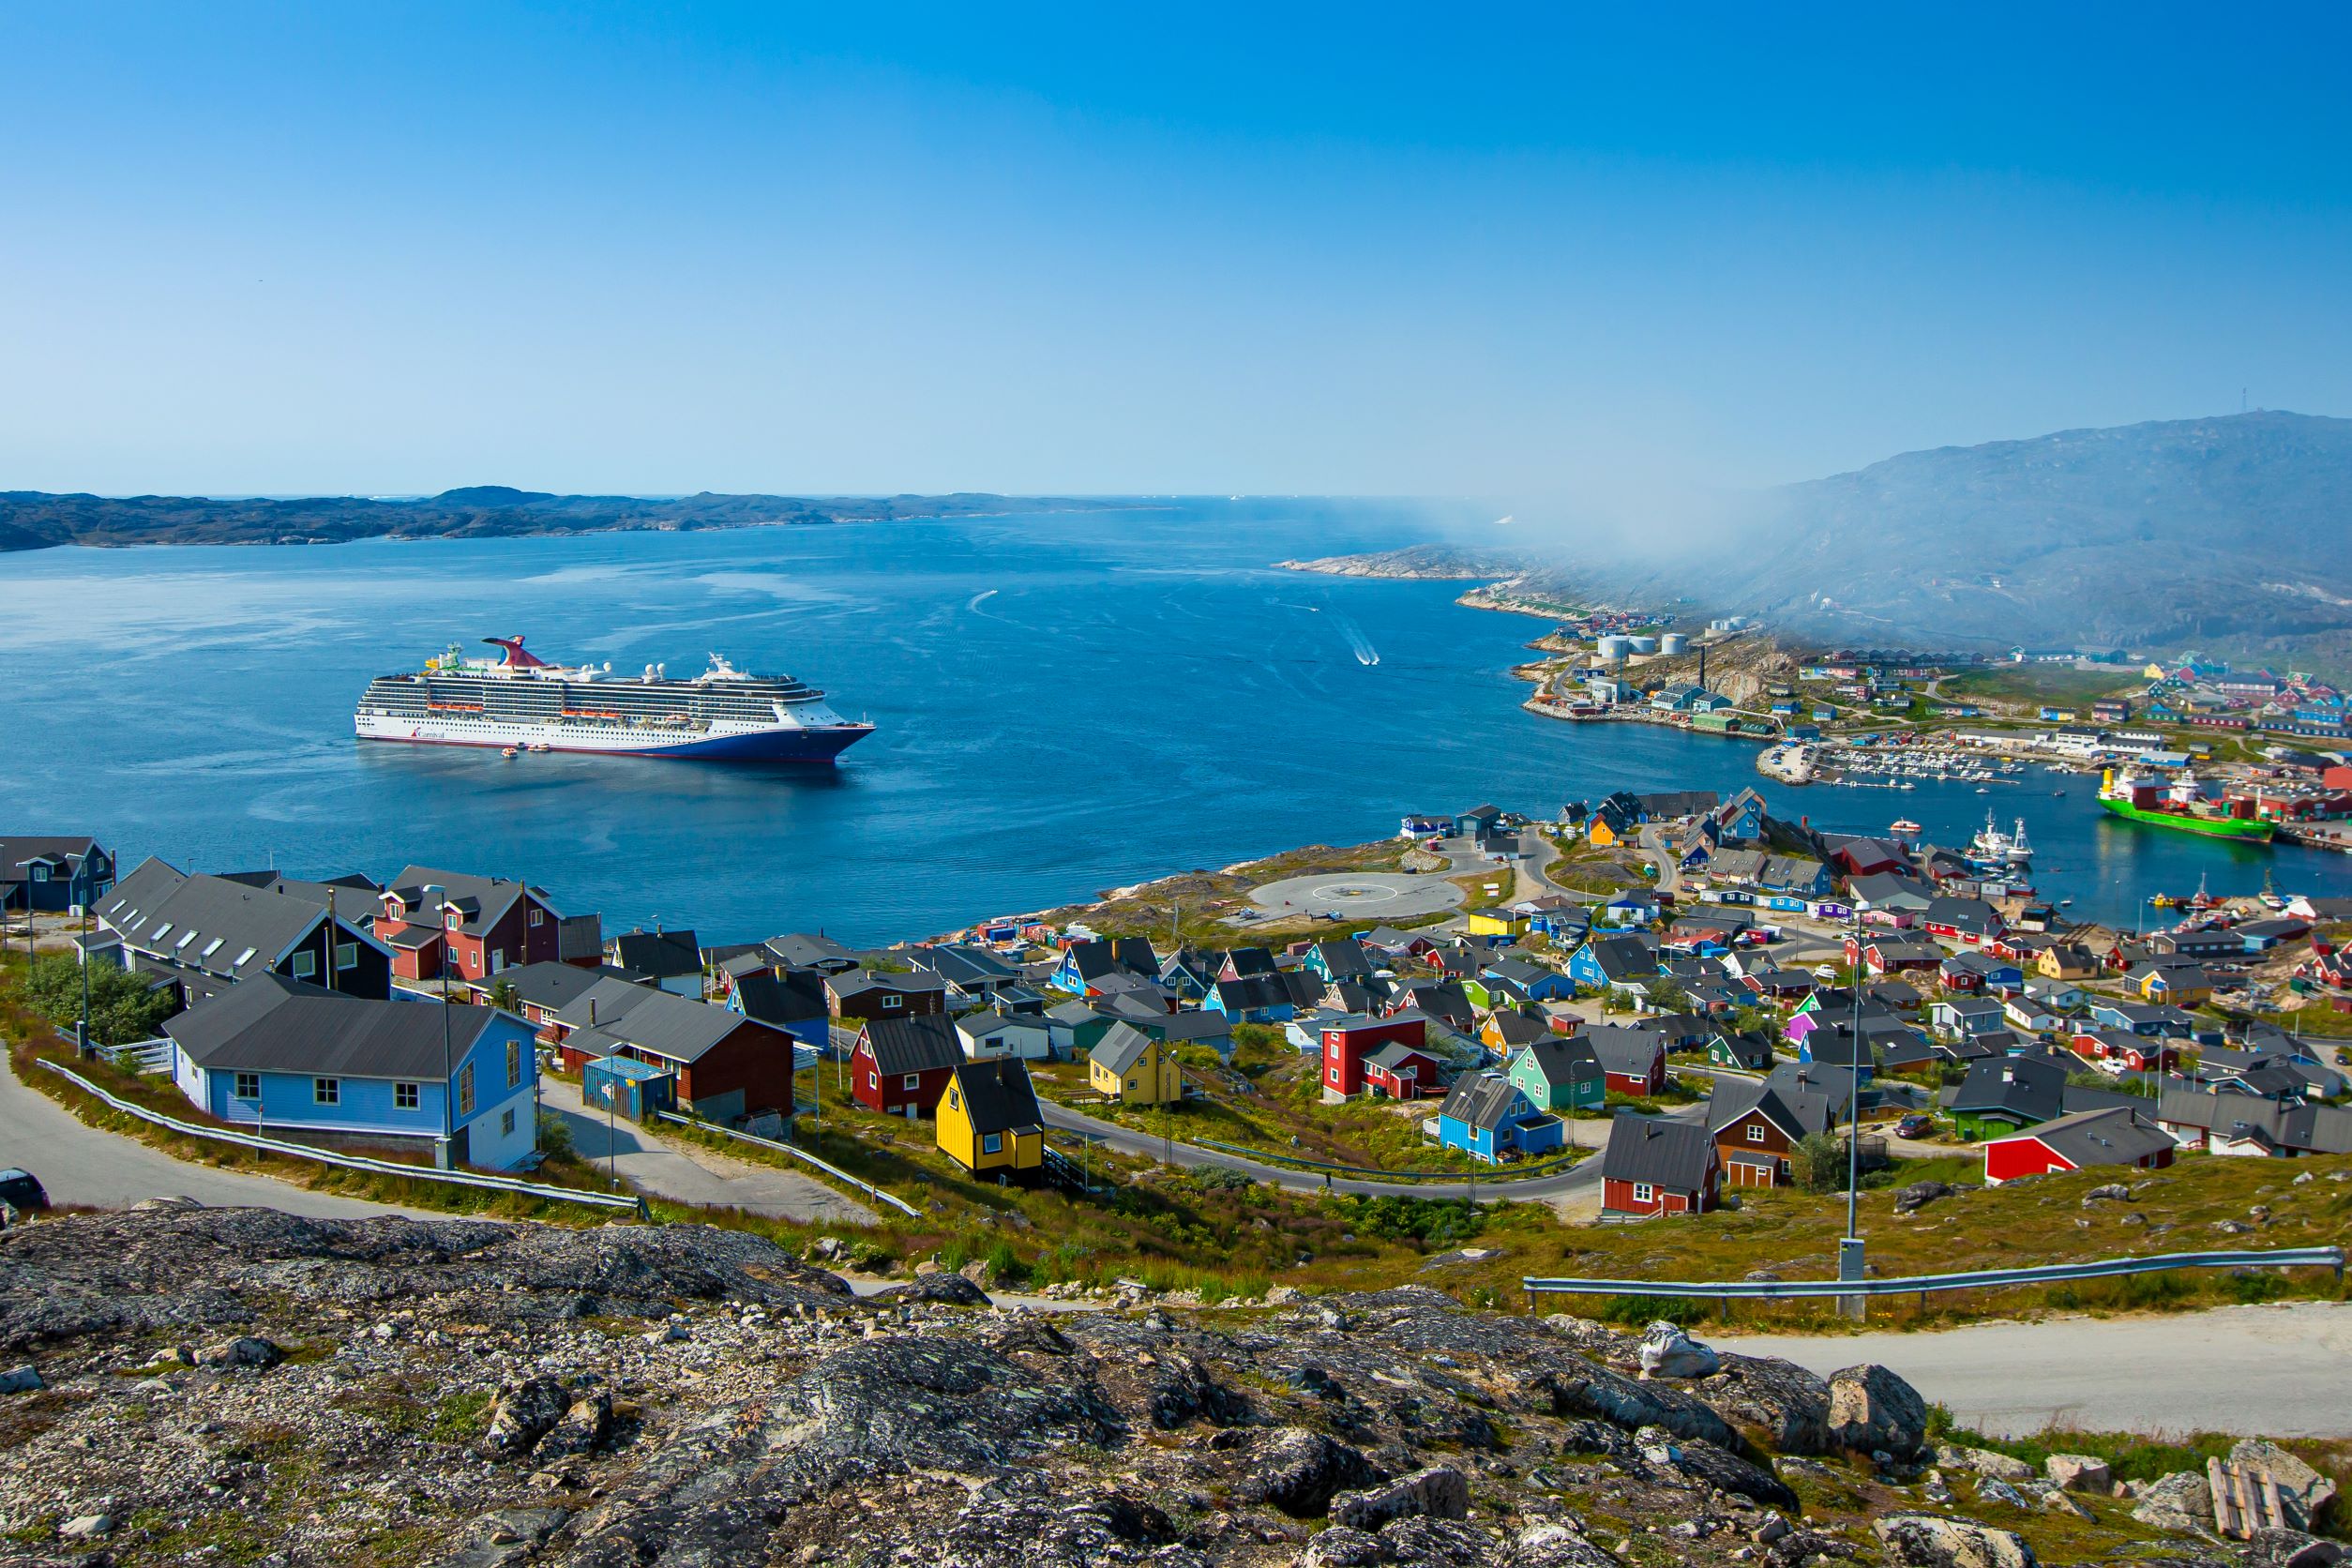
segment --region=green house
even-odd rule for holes
[[[2067,1067],[2034,1058],[2002,1056],[1976,1061],[1952,1096],[1950,1110],[1955,1134],[1965,1141],[2004,1137],[2065,1114]]]
[[[1601,1108],[1606,1097],[1606,1075],[1591,1045],[1574,1038],[1541,1039],[1523,1048],[1513,1059],[1506,1077],[1538,1110],[1551,1113]]]

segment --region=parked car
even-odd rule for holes
[[[28,1171],[17,1167],[0,1169],[0,1219],[12,1219],[15,1215],[46,1211],[50,1206],[49,1199],[39,1181]]]
[[[1918,1138],[1927,1136],[1936,1129],[1932,1118],[1919,1114],[1908,1114],[1898,1120],[1894,1130],[1897,1137],[1908,1139]]]

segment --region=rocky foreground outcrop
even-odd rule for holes
[[[1643,1377],[1640,1340],[1581,1320],[1472,1313],[1425,1289],[1316,1299],[1273,1310],[1171,1315],[1155,1307],[1047,1316],[912,1291],[877,1302],[761,1240],[710,1229],[613,1226],[593,1230],[453,1221],[310,1221],[261,1210],[170,1210],[56,1219],[0,1235],[0,1371],[18,1374],[0,1400],[0,1562],[440,1563],[477,1568],[769,1564],[1307,1565],[1445,1564],[1583,1568],[1616,1562],[2032,1564],[2035,1535],[2057,1524],[2103,1553],[2158,1541],[2170,1560],[2232,1556],[2189,1523],[2171,1535],[2131,1517],[2132,1501],[2047,1486],[1935,1470],[1916,1394],[1880,1367],[1821,1379],[1784,1362],[1676,1352],[1696,1378]]]

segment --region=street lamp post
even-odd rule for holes
[[[449,971],[452,954],[448,939],[448,907],[445,888],[438,884],[423,884],[420,893],[436,899],[444,938],[440,962],[442,973],[442,1031],[444,1049],[444,1072],[442,1080],[445,1127],[440,1145],[440,1167],[446,1169],[452,1164],[454,1138],[454,1107],[455,1086],[452,1080],[452,1049],[449,1010],[451,1003]],[[330,969],[333,933],[330,928]]]

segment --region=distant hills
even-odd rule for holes
[[[1014,511],[1078,511],[1133,507],[1136,503],[1055,497],[1018,498],[978,493],[877,498],[814,498],[703,493],[677,498],[566,495],[477,485],[422,498],[319,497],[256,499],[0,492],[0,551],[63,545],[229,544],[337,542],[373,537],[478,537],[632,530],[679,530],[985,516]]]
[[[2352,652],[2352,420],[2268,412],[2063,432],[2034,439],[1904,454],[1858,471],[1786,488],[1765,498],[1747,550],[1698,575],[1707,592],[1790,629],[1852,635],[1873,627],[1912,642],[2230,649],[2247,653]]]
[[[1853,472],[1735,499],[1702,522],[1640,518],[1608,533],[1577,534],[1546,545],[1432,544],[1374,555],[1284,565],[1347,575],[1510,579],[1509,597],[1752,614],[1798,640],[1945,649],[2191,650],[2352,673],[2352,420],[2269,412],[2061,432],[2033,439],[1907,453]]]

